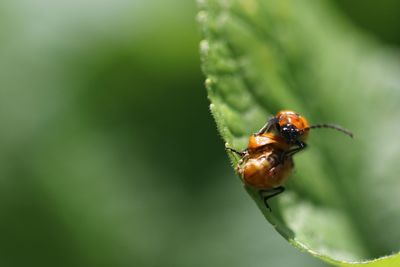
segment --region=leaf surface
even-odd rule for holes
[[[211,103],[210,107],[220,133],[228,146],[240,150],[246,147],[248,136],[258,130],[270,116],[283,109],[295,110],[309,119],[311,123],[336,123],[352,130],[355,134],[354,141],[331,130],[314,130],[309,137],[309,148],[295,157],[295,173],[287,184],[287,192],[272,200],[273,212],[266,210],[256,191],[248,189],[249,193],[258,205],[268,221],[293,245],[337,266],[400,266],[400,255],[394,253],[400,249],[400,180],[398,176],[400,169],[400,144],[398,140],[400,107],[400,57],[396,50],[382,45],[353,27],[329,2],[312,0],[299,1],[293,0],[200,0],[198,17],[204,38],[200,45],[203,70],[206,76],[206,86]],[[230,155],[234,167],[238,159]]]

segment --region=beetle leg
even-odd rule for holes
[[[270,118],[264,126],[256,133],[254,134],[257,135],[261,135],[265,133],[265,132],[269,132],[273,126],[279,125],[278,123],[278,119],[275,117],[271,117],[273,118]]]
[[[268,199],[269,199],[280,194],[280,193],[284,192],[285,188],[282,186],[280,186],[275,188],[264,190],[266,189],[258,191],[261,199],[262,198],[267,209],[269,209],[270,212],[272,212],[272,210],[268,204]],[[265,195],[265,193],[268,193],[268,195]]]
[[[245,151],[239,151],[229,147],[226,147],[226,151],[227,150],[236,154],[240,156],[240,157],[244,157],[247,153],[245,149]]]
[[[297,143],[298,147],[296,147],[287,151],[286,151],[281,154],[280,161],[281,162],[283,163],[284,159],[288,157],[291,157],[302,150],[304,150],[307,146],[307,144],[303,142],[299,141]]]

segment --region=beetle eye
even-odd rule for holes
[[[284,126],[281,128],[281,133],[284,138],[285,138],[288,143],[293,143],[297,140],[299,136],[299,132],[297,128],[293,125],[289,124]]]

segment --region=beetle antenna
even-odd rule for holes
[[[353,138],[353,133],[348,130],[336,125],[330,124],[316,124],[318,125],[313,125],[309,127],[305,128],[308,129],[325,128],[329,128],[334,129],[343,133]]]

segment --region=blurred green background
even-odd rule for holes
[[[0,4],[0,161],[1,219],[0,266],[327,266],[293,248],[273,230],[245,191],[231,168],[209,112],[198,53],[199,31],[195,21],[196,5],[193,1],[115,0],[62,1],[38,0],[24,1],[2,0]],[[353,22],[364,31],[393,46],[400,44],[399,1],[352,1],[338,0],[333,3]]]

